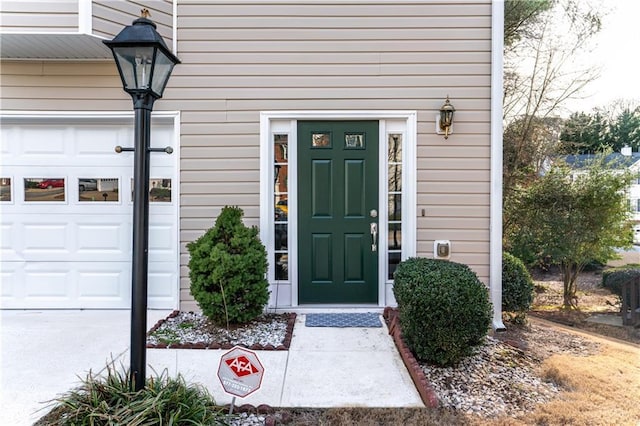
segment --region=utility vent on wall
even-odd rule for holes
[[[435,259],[439,259],[446,260],[450,259],[451,253],[451,242],[448,240],[434,240],[434,246],[433,251]]]

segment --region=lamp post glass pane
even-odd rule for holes
[[[153,63],[154,47],[146,46],[140,47],[117,47],[113,49],[116,59],[121,71],[123,82],[125,86],[125,90],[148,89],[150,86],[150,81]]]
[[[164,90],[169,78],[173,68],[175,64],[162,50],[158,49],[157,53],[153,79],[151,86],[152,91],[160,96],[162,96]]]

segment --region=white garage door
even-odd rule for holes
[[[131,291],[133,152],[115,153],[114,146],[133,147],[133,117],[33,119],[2,117],[2,154],[0,175],[1,241],[1,308],[130,308]],[[173,146],[174,154],[151,153],[148,307],[170,309],[177,307],[179,291],[178,248],[178,202],[177,149],[172,118],[153,118],[151,143],[153,147]]]

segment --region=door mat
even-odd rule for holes
[[[349,327],[383,327],[378,313],[326,313],[324,314],[306,314],[305,327],[336,327],[340,328]]]

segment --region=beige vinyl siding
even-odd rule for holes
[[[122,85],[114,61],[92,62],[17,61],[2,61],[2,85],[0,89],[0,108],[4,110],[37,111],[132,111],[131,97],[122,90]]]
[[[2,0],[0,3],[0,32],[78,32],[79,26],[79,21],[78,0],[35,1],[25,0]]]
[[[136,19],[141,16],[141,11],[144,7],[149,10],[150,14],[149,18],[157,25],[157,31],[161,34],[170,50],[173,42],[173,4],[172,0],[117,1],[111,0],[92,0],[92,20],[93,34],[99,36],[106,38],[112,38],[120,32],[125,25],[129,25]]]
[[[195,309],[189,290],[187,245],[211,226],[223,205],[238,205],[244,209],[247,224],[259,224],[260,111],[272,110],[417,110],[417,255],[431,257],[434,239],[452,240],[452,260],[469,264],[487,284],[489,274],[491,0],[444,1],[318,1],[302,3],[284,0],[271,2],[179,0],[178,5],[178,56],[182,62],[174,70],[163,99],[156,102],[154,110],[181,110],[181,178],[180,215],[181,309]],[[82,110],[131,111],[131,100],[123,91],[113,62],[79,63],[48,62],[2,63],[2,109],[72,111]],[[113,2],[94,1],[94,28],[111,37],[117,28],[97,24],[100,8],[111,9],[108,21],[129,24],[138,14],[139,6],[125,11],[113,9]],[[435,115],[448,94],[456,110],[452,136],[447,140],[435,133]],[[163,32],[170,24],[169,13],[152,13],[170,47],[170,34]]]
[[[397,109],[418,111],[418,256],[432,256],[433,239],[452,240],[454,260],[470,264],[484,281],[488,283],[489,267],[491,6],[489,1],[451,3],[386,1],[364,2],[310,2],[306,4],[253,2],[210,2],[206,5],[187,0],[178,2],[178,55],[184,63],[177,67],[166,93],[169,99],[182,99],[182,189],[181,220],[183,300],[189,301],[188,258],[184,245],[199,236],[211,225],[220,208],[226,204],[237,204],[244,208],[248,224],[257,224],[259,211],[259,112],[263,110],[329,110]],[[434,132],[434,116],[448,94],[457,110],[453,136],[446,141]],[[225,185],[239,190],[229,193]],[[193,303],[184,303],[184,307],[194,308]]]

